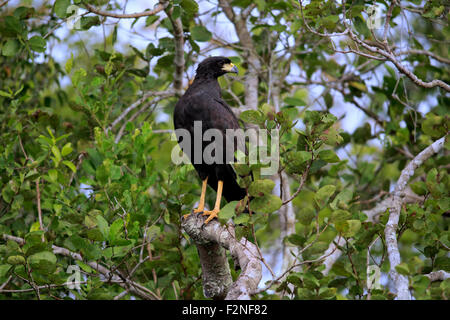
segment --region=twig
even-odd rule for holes
[[[128,294],[128,290],[124,290],[124,291],[114,297],[113,300],[119,300]]]
[[[305,182],[306,182],[310,167],[312,163],[312,159],[308,164],[306,168],[301,177],[299,186],[289,199],[283,202],[282,205],[284,205],[288,203],[294,199],[301,191]]]
[[[384,44],[386,48],[388,48],[387,43],[387,37],[389,29],[389,24],[392,17],[392,13],[394,8],[396,4],[396,0],[392,0],[387,13],[384,27],[383,38],[383,44]]]
[[[422,55],[426,55],[431,57],[438,61],[443,63],[450,64],[450,59],[439,56],[432,52],[426,50],[410,49],[408,50],[402,51],[395,53],[396,56],[413,54]]]
[[[274,284],[278,282],[284,277],[293,269],[305,264],[309,264],[319,262],[326,259],[329,255],[333,254],[334,250],[337,250],[335,249],[330,252],[325,252],[325,254],[318,258],[313,260],[305,260],[293,265],[284,272],[277,278],[270,281],[268,285],[267,285],[263,288],[256,290],[250,294],[255,295],[261,293],[269,289]]]
[[[171,96],[175,93],[174,92],[173,90],[166,90],[168,91],[154,92],[147,92],[139,99],[123,111],[111,124],[107,129],[107,132],[113,129],[118,123],[124,119],[127,114],[136,108],[147,99],[153,96],[163,97],[166,98]]]
[[[43,224],[42,214],[41,205],[41,197],[39,183],[40,178],[37,178],[36,183],[35,181],[36,187],[36,193],[37,203],[38,217],[40,229],[42,231],[44,231]],[[41,237],[43,243],[44,242],[45,242],[44,234],[43,233]]]
[[[107,268],[97,262],[90,261],[86,262],[80,254],[72,252],[67,249],[53,245],[52,244],[53,253],[57,255],[61,255],[69,257],[84,262],[92,268],[100,273],[108,279],[107,282],[116,283],[125,289],[129,290],[129,292],[143,299],[150,300],[161,300],[154,292],[143,286],[122,276],[119,271],[112,272]],[[7,234],[3,234],[3,239],[8,240],[14,241],[22,245],[26,244],[23,238],[12,236]]]
[[[117,18],[121,19],[126,18],[136,18],[154,15],[166,9],[169,4],[169,2],[161,2],[157,5],[155,9],[142,12],[138,13],[126,14],[119,14],[103,11],[85,2],[84,3],[84,4],[87,10],[91,12],[102,16],[109,17]]]

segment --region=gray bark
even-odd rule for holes
[[[182,221],[182,227],[194,242],[198,249],[201,261],[202,271],[203,285],[205,296],[214,299],[237,300],[249,300],[252,292],[256,290],[262,276],[261,258],[255,245],[244,238],[236,239],[234,231],[234,227],[230,224],[223,226],[216,220],[210,221],[206,226],[204,223],[205,218],[199,214],[192,214]],[[231,256],[235,262],[235,265],[240,267],[241,273],[235,282],[232,284],[229,266],[224,249],[229,250]]]

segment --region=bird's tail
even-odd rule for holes
[[[237,177],[235,172],[231,165],[227,165],[227,170],[230,171],[226,176],[224,182],[224,186],[223,195],[225,198],[227,202],[236,201],[238,201],[244,199],[247,194],[246,190],[244,188],[240,187],[237,181]]]

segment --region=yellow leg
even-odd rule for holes
[[[193,211],[195,213],[199,213],[204,211],[205,199],[207,185],[208,177],[206,177],[206,178],[202,183],[202,189],[198,208]]]
[[[217,193],[215,205],[213,210],[211,211],[204,211],[203,215],[208,215],[209,217],[205,220],[205,224],[209,223],[213,218],[217,217],[219,212],[220,212],[220,206],[222,195],[223,185],[223,181],[219,180],[218,183]]]
[[[206,178],[202,183],[202,189],[198,208],[193,210],[194,213],[204,212],[205,199],[207,184],[208,177],[206,177]],[[185,219],[191,214],[185,214],[187,215],[183,215],[184,220]]]

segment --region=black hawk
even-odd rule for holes
[[[242,200],[246,195],[246,190],[240,187],[236,180],[236,174],[232,166],[226,162],[224,151],[222,162],[209,163],[201,157],[201,161],[194,161],[194,143],[200,144],[202,153],[210,142],[201,140],[194,141],[194,122],[200,121],[203,134],[207,129],[216,129],[221,132],[223,136],[213,141],[217,146],[225,144],[225,130],[230,129],[240,129],[238,120],[226,102],[222,99],[221,90],[217,78],[227,73],[238,73],[238,69],[228,58],[218,56],[206,58],[197,67],[195,79],[177,103],[174,112],[174,129],[184,129],[188,131],[191,138],[187,148],[191,149],[186,151],[186,144],[181,143],[180,137],[177,133],[178,142],[182,150],[190,159],[202,182],[202,188],[198,208],[194,210],[194,214],[202,212],[209,217],[205,221],[205,225],[219,214],[222,195],[227,202]],[[214,209],[210,211],[204,210],[207,184],[217,192]],[[233,145],[234,151],[236,150],[236,145]]]

